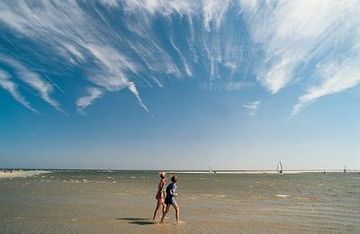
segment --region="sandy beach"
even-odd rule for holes
[[[180,175],[178,185],[180,217],[186,223],[175,225],[174,210],[170,210],[166,224],[153,223],[151,218],[155,203],[155,195],[158,178],[157,173],[140,171],[130,172],[117,172],[67,171],[41,174],[30,177],[0,180],[1,189],[0,194],[0,233],[173,233],[303,233],[326,232],[353,233],[360,229],[359,198],[358,173],[300,174],[279,176],[275,175],[224,175],[186,174]]]

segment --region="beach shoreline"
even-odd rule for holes
[[[51,171],[39,170],[9,170],[5,171],[0,171],[0,179],[5,178],[11,178],[24,177],[28,177],[37,175],[47,173],[51,173]]]
[[[0,233],[117,233],[121,232],[126,233],[315,233],[337,232],[342,233],[355,233],[359,228],[359,189],[358,184],[360,176],[356,173],[328,173],[302,174],[283,176],[262,174],[254,175],[206,174],[179,174],[177,202],[180,208],[180,218],[185,224],[175,224],[175,212],[172,208],[164,225],[151,221],[156,202],[155,197],[159,175],[154,171],[114,171],[110,172],[89,170],[58,171],[54,169],[51,174],[44,174],[18,179],[0,179],[0,200],[2,207],[0,211]],[[30,174],[39,173],[45,171],[34,171]]]

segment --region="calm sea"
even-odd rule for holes
[[[158,173],[153,171],[104,171],[58,170],[51,173],[24,178],[0,179],[0,233],[167,233],[171,232],[184,233],[327,233],[360,233],[360,173],[311,173],[278,175],[266,174],[179,174],[178,189],[179,196],[177,200],[181,209],[180,217],[186,223],[179,225],[174,225],[174,213],[171,209],[166,224],[155,224],[150,220],[155,206],[155,194],[158,181]]]

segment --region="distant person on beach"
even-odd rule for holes
[[[156,196],[157,204],[155,210],[153,214],[153,220],[157,219],[156,218],[157,211],[159,210],[160,206],[162,206],[162,213],[164,213],[166,208],[165,199],[165,193],[164,189],[166,184],[166,173],[161,171],[160,176],[161,179],[158,186],[158,190]]]
[[[165,200],[166,208],[161,219],[161,223],[163,223],[166,216],[169,211],[171,205],[174,207],[176,216],[176,223],[182,223],[179,219],[179,208],[175,198],[178,194],[176,192],[176,187],[177,189],[176,183],[178,179],[176,175],[173,175],[171,178],[172,183],[167,186],[166,191],[166,196]]]

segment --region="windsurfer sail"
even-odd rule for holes
[[[277,171],[279,174],[283,174],[283,167],[281,162],[280,160],[277,166]]]

